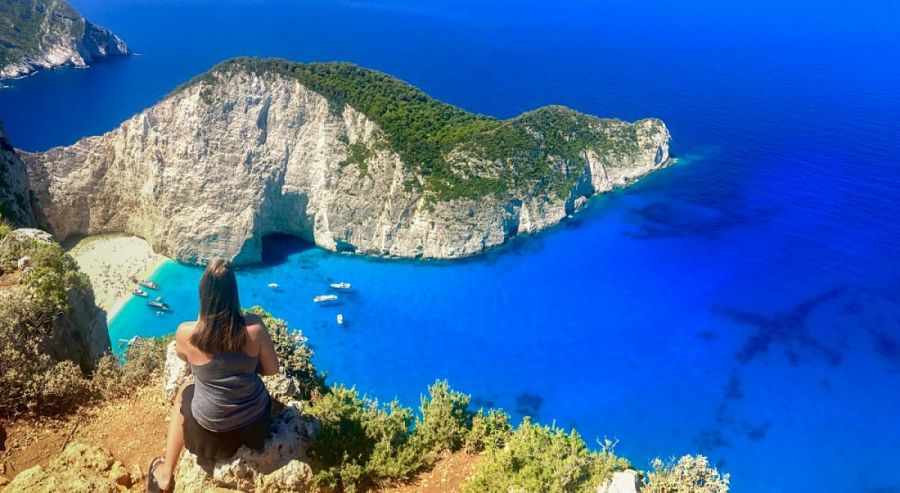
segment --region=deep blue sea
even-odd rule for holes
[[[472,395],[477,405],[501,406],[518,418],[528,413],[542,422],[576,427],[589,442],[605,437],[618,440],[617,450],[645,469],[651,458],[701,452],[731,474],[736,493],[783,491],[887,493],[900,491],[900,224],[900,4],[894,2],[652,0],[607,2],[413,1],[283,2],[142,0],[118,2],[72,0],[87,17],[118,32],[140,55],[101,62],[87,70],[61,69],[10,82],[0,92],[0,114],[14,145],[36,151],[109,130],[222,59],[238,55],[278,56],[300,61],[346,60],[394,74],[433,95],[471,111],[505,117],[546,104],[563,104],[585,112],[630,120],[656,115],[668,123],[679,162],[627,189],[599,197],[570,222],[475,259],[449,263],[386,261],[334,255],[285,240],[269,241],[269,264],[239,272],[244,305],[261,304],[306,333],[330,382],[352,383],[371,396],[417,406],[419,394],[438,377]],[[198,269],[171,263],[154,274],[176,313],[158,318],[139,301],[127,305],[110,326],[112,339],[163,334],[195,314]],[[357,288],[339,307],[321,308],[310,302],[332,279],[352,282]],[[334,323],[340,311],[348,323]]]

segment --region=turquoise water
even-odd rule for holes
[[[586,437],[619,439],[618,451],[645,468],[651,458],[699,451],[733,474],[733,491],[900,492],[900,464],[893,444],[900,442],[900,170],[895,159],[900,152],[900,15],[895,4],[851,6],[836,2],[676,2],[672,1],[587,3],[442,2],[425,7],[411,2],[166,2],[154,0],[113,4],[84,0],[74,2],[86,15],[122,35],[141,56],[111,60],[86,70],[56,70],[12,83],[0,92],[0,114],[15,145],[39,150],[109,129],[223,58],[238,55],[273,55],[299,60],[348,60],[392,73],[468,110],[505,117],[548,103],[562,103],[586,112],[632,119],[658,115],[670,126],[679,163],[627,189],[600,197],[572,221],[476,259],[449,263],[397,262],[334,255],[284,239],[269,240],[269,263],[239,272],[244,305],[261,304],[306,333],[330,382],[349,382],[373,396],[415,405],[428,383],[443,377],[481,403],[579,430]],[[126,305],[110,326],[112,339],[167,333],[196,313],[197,269],[168,263],[153,276],[175,313],[158,317],[139,300]],[[310,302],[332,280],[351,281],[357,288],[340,306],[324,308]],[[340,311],[348,322],[342,328],[334,320]]]

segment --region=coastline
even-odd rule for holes
[[[130,278],[146,279],[169,260],[166,256],[155,253],[147,242],[138,237],[121,234],[104,234],[87,237],[79,241],[66,252],[76,260],[80,270],[90,278],[97,305],[107,313],[107,322],[111,321],[131,297],[130,292],[134,285]]]

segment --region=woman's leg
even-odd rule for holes
[[[182,395],[187,384],[183,384],[178,390],[175,401],[172,408],[166,446],[164,462],[161,466],[156,469],[154,473],[157,483],[163,491],[170,491],[174,476],[174,472],[181,453],[184,447],[184,418],[181,411]]]

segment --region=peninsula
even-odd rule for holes
[[[296,63],[275,59],[238,58],[221,63],[105,135],[85,138],[74,144],[40,153],[19,153],[27,165],[38,224],[61,240],[74,236],[123,231],[146,239],[156,252],[184,262],[199,263],[213,256],[233,257],[238,264],[259,261],[263,237],[276,233],[295,235],[328,250],[391,257],[453,259],[480,253],[519,234],[535,232],[556,224],[583,207],[591,196],[628,184],[669,163],[669,133],[662,120],[644,119],[631,123],[586,115],[561,106],[548,106],[505,120],[473,114],[432,98],[420,90],[390,75],[345,63]]]
[[[26,76],[38,70],[66,65],[84,67],[96,59],[108,56],[130,54],[129,48],[123,40],[104,27],[89,22],[64,0],[5,0],[0,11],[0,79]]]

